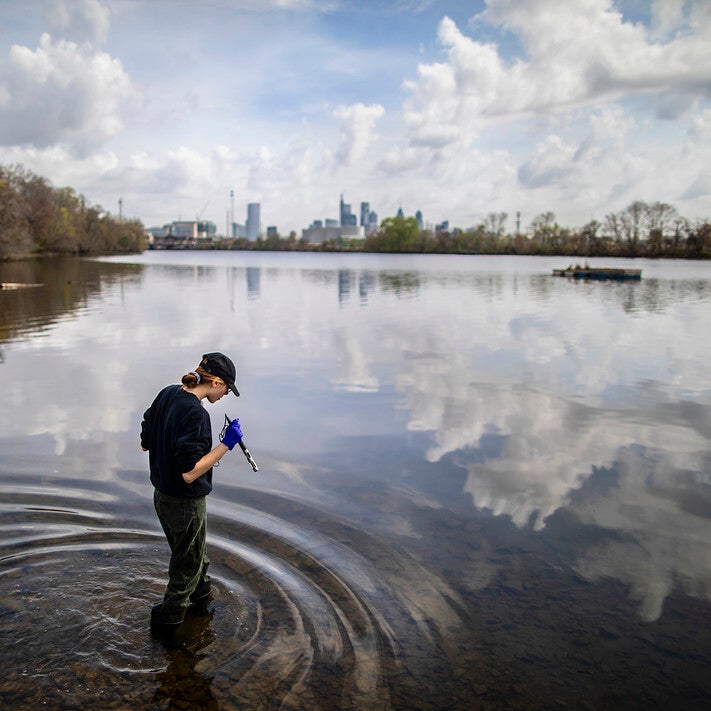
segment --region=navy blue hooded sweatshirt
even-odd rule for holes
[[[161,390],[144,414],[141,426],[141,446],[149,451],[150,479],[156,489],[165,494],[178,497],[195,498],[209,494],[212,489],[212,468],[189,485],[183,480],[182,474],[192,470],[197,462],[212,449],[212,435],[209,415],[198,398],[178,385],[170,385]]]

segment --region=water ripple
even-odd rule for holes
[[[0,508],[0,615],[3,644],[12,646],[11,662],[0,673],[2,695],[9,707],[84,708],[100,703],[102,708],[164,708],[167,700],[193,708],[391,708],[409,698],[416,703],[418,675],[443,665],[443,678],[450,678],[457,632],[462,626],[455,595],[405,554],[343,520],[290,498],[245,490],[236,497],[242,503],[210,502],[208,546],[215,592],[207,605],[192,609],[175,635],[170,639],[152,637],[148,624],[151,605],[160,600],[165,583],[168,552],[163,536],[147,505],[128,521],[125,511],[110,510],[105,502],[122,500],[113,492],[82,491],[75,481],[72,490],[28,486],[6,498]]]

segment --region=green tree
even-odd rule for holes
[[[377,233],[371,237],[366,238],[364,245],[365,251],[394,252],[415,252],[422,251],[422,233],[415,217],[389,217],[383,221]]]

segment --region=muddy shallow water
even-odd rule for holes
[[[0,264],[0,281],[39,285],[0,291],[0,374],[4,388],[0,425],[0,704],[17,709],[394,709],[707,707],[711,701],[711,557],[711,377],[708,372],[711,264],[634,261],[644,274],[639,283],[575,282],[550,276],[560,259],[164,252],[129,258]],[[217,467],[208,506],[208,546],[215,591],[170,638],[151,635],[148,618],[165,585],[168,549],[153,509],[146,457],[137,443],[141,414],[161,386],[179,380],[207,350],[223,350],[236,360],[241,397],[208,406],[216,436],[225,415],[239,416],[259,473],[236,450]]]

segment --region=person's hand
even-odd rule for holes
[[[234,446],[242,441],[243,434],[240,427],[238,418],[234,418],[225,430],[222,442],[230,450],[232,450]]]

